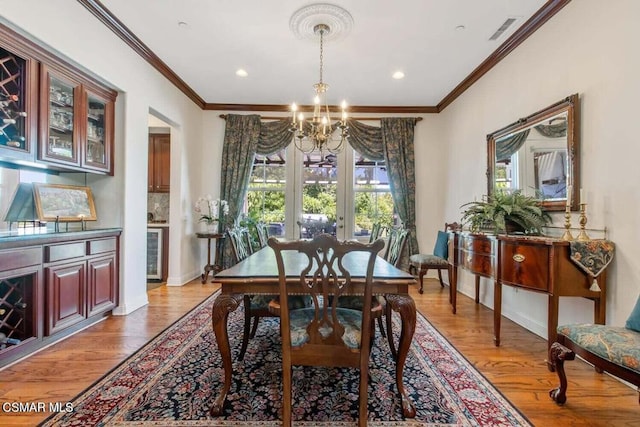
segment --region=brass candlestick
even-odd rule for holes
[[[578,241],[586,241],[590,240],[590,239],[585,230],[585,228],[587,223],[586,210],[586,203],[580,203],[580,217],[579,221],[580,225],[580,230],[579,234],[577,238]]]
[[[574,239],[570,231],[571,225],[571,216],[570,209],[571,209],[569,204],[566,205],[565,216],[565,224],[564,222],[565,231],[563,235],[562,236],[562,240],[567,241],[571,241]]]

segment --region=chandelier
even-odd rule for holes
[[[338,154],[343,148],[348,136],[346,101],[342,101],[341,108],[341,119],[333,124],[330,115],[330,110],[327,102],[326,95],[329,85],[323,82],[323,48],[324,36],[329,34],[331,30],[328,24],[318,24],[313,27],[314,34],[319,35],[320,41],[320,53],[319,82],[313,85],[315,92],[313,115],[310,120],[306,120],[302,112],[298,113],[298,107],[294,102],[291,107],[292,113],[292,121],[290,130],[293,134],[293,141],[296,148],[306,154],[319,151],[323,159],[326,153]],[[333,133],[339,129],[339,138],[334,139]]]

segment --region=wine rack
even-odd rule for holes
[[[0,49],[0,146],[9,147],[19,150],[27,150],[27,146],[25,136],[25,122],[26,114],[23,102],[24,98],[24,80],[26,65],[25,60],[1,48]]]
[[[33,274],[12,278],[7,278],[0,280],[0,351],[9,346],[18,344],[22,341],[35,336],[34,326],[32,322],[33,316],[33,303],[32,299],[33,291]]]

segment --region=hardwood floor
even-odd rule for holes
[[[578,360],[566,364],[569,385],[567,403],[563,406],[556,405],[548,396],[548,390],[557,386],[557,376],[546,369],[546,341],[504,318],[502,326],[502,347],[494,347],[492,343],[492,311],[463,295],[458,295],[458,314],[452,315],[448,301],[448,288],[442,289],[436,280],[428,279],[425,283],[425,294],[419,295],[414,287],[412,293],[418,308],[444,336],[515,405],[537,426],[571,425],[576,426],[636,426],[640,424],[640,410],[637,391],[604,374],[598,374],[587,364]],[[0,371],[0,426],[33,426],[47,417],[49,413],[15,413],[4,411],[2,404],[16,402],[67,402],[216,290],[216,284],[201,285],[199,279],[182,287],[160,287],[149,291],[150,304],[127,316],[114,316],[40,352],[32,357]]]

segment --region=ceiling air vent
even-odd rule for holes
[[[507,18],[504,22],[495,32],[489,39],[490,40],[495,40],[499,39],[502,35],[513,23],[517,21],[517,18],[511,17],[512,18]]]

